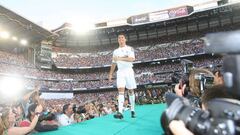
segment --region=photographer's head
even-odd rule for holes
[[[202,106],[204,110],[208,108],[208,102],[213,99],[216,98],[233,98],[233,96],[229,93],[224,85],[218,85],[214,86],[208,89],[207,88],[201,98],[202,104]]]
[[[189,79],[189,83],[190,91],[193,96],[200,97],[202,94],[202,89],[205,90],[207,85],[212,85],[213,81],[213,79],[214,75],[209,71],[205,69],[197,68],[199,69],[194,69],[190,71]],[[204,86],[201,85],[204,83]],[[206,79],[209,78],[211,79]]]

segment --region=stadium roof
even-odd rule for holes
[[[80,36],[75,34],[72,30],[68,28],[72,25],[67,23],[55,30],[59,36],[54,43],[55,46],[74,47],[81,47],[85,46],[86,47],[90,46],[103,45],[111,45],[117,42],[116,37],[117,33],[121,33],[122,32],[126,33],[128,37],[128,41],[134,41],[149,38],[153,38],[187,32],[192,31],[198,31],[205,30],[219,26],[220,27],[223,25],[230,25],[240,22],[239,13],[240,8],[240,3],[232,3],[230,4],[226,4],[222,6],[212,7],[214,8],[208,8],[204,10],[198,10],[191,13],[187,15],[177,17],[157,22],[149,23],[133,26],[129,26],[129,25],[99,29],[93,30],[88,34]]]
[[[27,40],[29,41],[27,42],[37,43],[43,40],[45,40],[53,36],[53,33],[45,29],[30,21],[23,17],[4,7],[0,5],[0,30],[4,30],[9,32],[13,36],[20,38],[18,39],[23,38]]]
[[[177,16],[176,14],[172,14],[176,17],[169,17],[165,19],[157,21],[148,21],[151,19],[146,19],[142,24],[142,19],[149,17],[144,14],[139,15],[131,17],[130,18],[132,21],[134,17],[141,21],[139,21],[134,23],[134,25],[125,25],[113,27],[109,27],[98,29],[93,30],[86,34],[81,35],[77,35],[71,28],[71,24],[67,23],[64,24],[60,27],[54,30],[59,36],[54,43],[55,46],[74,47],[90,47],[101,45],[112,45],[117,43],[116,37],[118,33],[124,33],[127,35],[128,41],[133,41],[155,38],[167,35],[172,35],[192,31],[190,32],[196,31],[207,30],[207,29],[225,25],[229,25],[230,26],[234,23],[238,23],[240,19],[239,13],[240,7],[240,2],[232,2],[234,3],[223,4],[219,6],[217,2],[213,8],[211,4],[204,8],[205,9],[194,8],[194,11],[190,10],[189,14],[181,15]],[[169,16],[170,16],[169,12],[171,11],[178,12],[176,9],[188,9],[189,5],[177,8],[175,7],[172,9],[168,12]],[[155,13],[165,14],[166,13],[161,11]],[[184,10],[180,10],[182,14]],[[201,7],[202,5],[198,6]]]

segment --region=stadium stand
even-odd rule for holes
[[[15,20],[19,20],[24,23],[17,23],[9,24],[19,28],[24,35],[32,35],[32,42],[41,44],[41,40],[48,39],[53,40],[52,50],[47,50],[53,55],[48,62],[52,65],[50,69],[39,68],[38,64],[41,65],[38,58],[41,54],[32,46],[28,48],[24,48],[23,51],[13,51],[17,47],[16,43],[7,43],[14,47],[4,48],[0,47],[0,77],[8,76],[19,77],[23,79],[25,89],[34,90],[38,85],[41,94],[72,94],[71,98],[47,99],[40,99],[45,112],[49,112],[59,115],[62,111],[63,106],[69,103],[76,104],[78,109],[82,111],[82,116],[77,118],[79,122],[113,113],[117,111],[117,98],[115,75],[113,83],[107,80],[108,76],[109,67],[112,61],[112,50],[117,47],[116,41],[113,40],[120,31],[122,29],[127,32],[128,44],[134,47],[136,56],[134,67],[138,88],[135,93],[136,97],[136,103],[141,105],[165,102],[163,96],[165,92],[172,90],[172,77],[175,72],[183,73],[183,67],[180,60],[184,59],[190,59],[193,63],[194,67],[217,68],[222,68],[222,57],[214,54],[205,54],[203,36],[207,33],[235,30],[240,28],[240,18],[238,14],[240,5],[236,4],[228,7],[209,9],[205,11],[198,11],[188,16],[182,17],[142,25],[130,26],[135,29],[132,29],[128,26],[121,26],[110,28],[97,29],[96,31],[104,32],[101,36],[106,37],[106,42],[96,41],[97,45],[93,47],[90,43],[85,46],[73,46],[80,43],[66,38],[66,32],[60,30],[54,34],[32,23],[31,24],[33,28],[30,32],[25,26],[29,21],[9,11],[9,17],[16,17]],[[69,41],[76,43],[72,46],[68,46]],[[0,12],[8,9],[0,7]],[[230,14],[227,21],[224,17]],[[129,109],[126,101],[125,109]],[[6,22],[12,19],[6,18]],[[185,25],[189,20],[189,24]],[[7,103],[2,106],[7,106]],[[230,12],[228,8],[232,9]]]

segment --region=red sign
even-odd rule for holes
[[[171,18],[183,16],[188,15],[188,11],[187,7],[181,7],[177,8],[168,10],[169,17]]]

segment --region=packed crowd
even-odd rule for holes
[[[73,99],[53,99],[47,100],[39,98],[39,88],[25,95],[18,100],[7,104],[0,103],[0,134],[26,134],[33,131],[33,130],[41,132],[46,131],[57,130],[59,126],[64,126],[84,121],[116,112],[118,111],[116,98],[117,92],[92,93],[82,94],[76,94]],[[37,84],[46,89],[52,88],[63,89],[72,89],[77,87],[82,88],[95,88],[106,86],[110,86],[116,83],[110,83],[106,80],[107,72],[103,72],[97,73],[97,72],[73,74],[69,74],[50,71],[39,70],[35,68],[30,64],[24,60],[23,56],[0,52],[0,71],[1,75],[12,74],[19,74],[28,78],[26,85],[30,85],[33,87]],[[202,47],[202,40],[189,40],[186,42],[174,42],[159,46],[157,45],[153,46],[136,48],[137,59],[143,61],[156,59],[164,57],[176,57],[183,55],[194,53],[199,53],[203,52]],[[170,81],[172,74],[170,73],[161,73],[161,72],[181,70],[182,71],[181,65],[174,61],[171,63],[156,63],[152,65],[136,68],[136,79],[139,84],[160,82],[163,81]],[[136,104],[147,104],[160,103],[164,102],[163,94],[167,91],[171,91],[171,87],[167,86],[163,88],[147,88],[144,90],[135,91],[136,99]],[[79,60],[80,56],[87,63],[75,62],[69,64],[77,64],[73,66],[92,66],[91,62],[96,62],[97,65],[107,64],[105,59],[110,59],[106,61],[111,63],[111,53],[106,52],[101,54],[103,57],[91,60],[92,58],[86,59],[79,55],[68,57],[75,57]],[[198,60],[193,60],[195,67],[202,67],[212,65],[216,66],[222,64],[221,58],[205,58]],[[124,106],[125,110],[129,109],[128,100],[125,100]],[[70,120],[67,122],[62,118],[68,115]],[[60,60],[61,63],[65,63],[65,60],[72,61],[63,57],[63,61]],[[69,66],[67,62],[66,63],[60,66]],[[100,57],[97,55],[91,55],[95,58]],[[73,81],[77,79],[79,81]]]
[[[21,98],[16,101],[8,102],[10,103],[0,104],[0,112],[1,116],[0,121],[0,134],[22,134],[51,131],[56,130],[61,126],[65,126],[81,122],[114,113],[118,111],[117,102],[117,91],[95,93],[75,94],[73,99],[46,99],[39,97],[39,92],[37,89],[26,94]],[[165,102],[163,96],[165,92],[170,90],[170,87],[164,86],[166,87],[153,88],[149,88],[144,90],[140,90],[135,92],[137,104],[148,104],[161,103]],[[130,106],[126,93],[126,99],[124,103],[124,111],[129,110]],[[69,117],[67,123],[65,117],[67,116]]]
[[[19,54],[9,53],[5,51],[1,51],[0,49],[0,63],[5,63],[13,65],[28,67],[34,67],[34,65],[30,63],[26,60],[22,54]]]
[[[116,82],[114,81],[110,83],[107,79],[108,77],[108,71],[96,70],[84,72],[76,72],[68,73],[46,70],[41,70],[36,68],[31,64],[24,59],[23,55],[11,53],[0,51],[0,56],[2,56],[0,59],[0,74],[5,75],[15,75],[24,76],[24,86],[30,89],[34,87],[37,84],[41,84],[41,88],[44,90],[64,90],[87,89],[94,89],[110,87],[115,87]],[[191,54],[193,53],[195,54],[203,52],[203,39],[196,39],[186,40],[174,42],[170,42],[163,44],[158,44],[163,42],[159,39],[149,40],[150,41],[141,40],[141,42],[135,42],[140,45],[136,48],[136,56],[138,60],[143,60],[147,61],[153,60],[159,58],[168,57],[177,57],[181,55]],[[172,74],[168,72],[180,71],[184,70],[178,59],[176,59],[171,62],[159,61],[153,62],[144,66],[140,66],[134,67],[136,78],[137,84],[140,85],[151,83],[170,82]],[[108,59],[111,63],[111,51],[107,50],[107,51],[98,52],[94,54],[90,53],[89,54],[83,53],[77,54],[69,53],[66,55],[61,55],[60,57],[64,56],[63,59],[59,59],[61,64],[65,64],[72,61],[67,59],[69,58],[76,62],[72,65],[79,66],[79,61],[83,61],[89,63],[96,63],[103,62]],[[221,58],[210,57],[193,60],[193,62],[195,67],[206,67],[210,65],[222,65],[222,61]],[[80,57],[85,57],[86,59],[78,58]],[[98,57],[101,55],[102,57]]]
[[[203,48],[203,40],[201,39],[193,39],[191,40],[187,40],[183,41],[173,42],[162,44],[155,44],[147,46],[135,48],[136,61],[147,61],[155,59],[166,58],[178,57],[183,55],[204,53]],[[110,65],[111,63],[112,52],[110,51],[104,51],[106,52],[88,53],[58,53],[53,59],[54,62],[57,67],[88,67],[97,66]]]
[[[42,89],[47,90],[63,90],[86,89],[94,89],[108,87],[115,87],[115,80],[111,83],[107,80],[108,76],[108,71],[101,71],[83,72],[81,73],[77,72],[69,73],[57,72],[45,70],[41,70],[34,68],[21,67],[17,67],[14,65],[4,63],[0,63],[0,74],[5,75],[17,75],[24,76],[25,80],[25,87],[30,88],[34,87],[36,83],[42,85]],[[156,62],[148,65],[149,66],[139,66],[134,68],[137,82],[140,86],[141,85],[149,83],[170,82],[168,81],[171,80],[171,74],[168,72],[178,71],[182,71],[183,67],[178,60],[170,62],[163,62],[162,60],[160,64]],[[222,59],[213,57],[214,58],[202,58],[194,60],[193,61],[195,67],[206,67],[212,65],[222,65]],[[156,75],[159,73],[164,73],[166,74]]]

